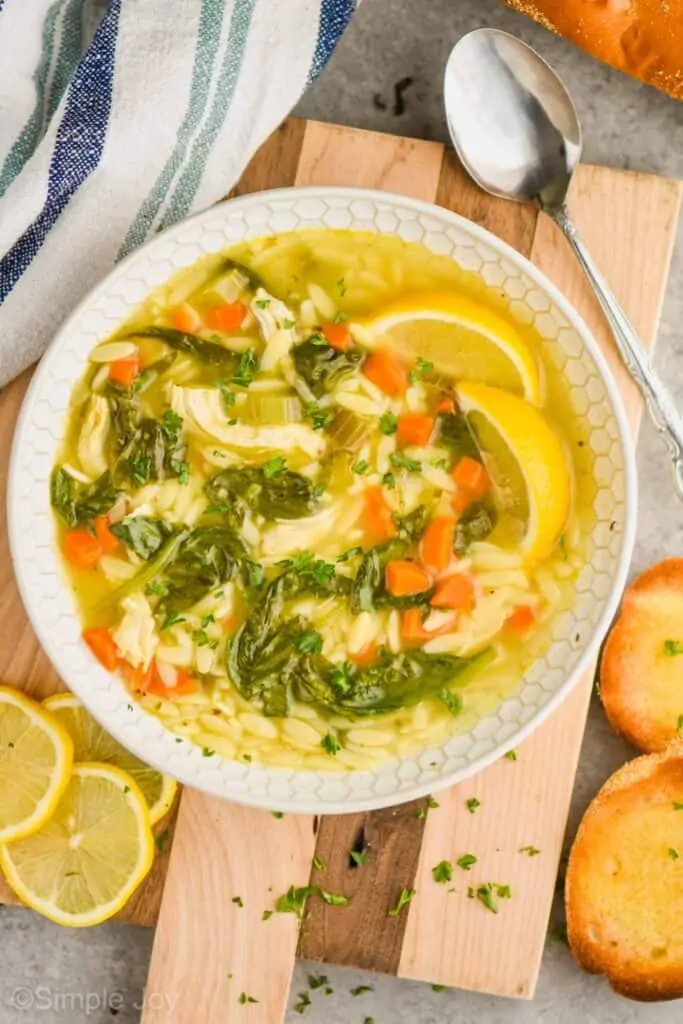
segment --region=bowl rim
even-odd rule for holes
[[[102,292],[104,296],[140,257],[170,242],[181,244],[177,236],[189,224],[214,219],[221,211],[232,212],[251,205],[281,199],[329,199],[366,200],[402,206],[423,215],[438,218],[497,251],[526,274],[567,319],[592,358],[607,393],[617,424],[624,474],[624,528],[618,561],[602,613],[573,669],[540,708],[505,740],[471,763],[446,775],[405,788],[400,794],[377,795],[333,801],[298,793],[295,807],[289,807],[289,798],[270,797],[264,792],[220,792],[208,783],[213,773],[198,779],[191,772],[174,774],[178,781],[218,798],[266,811],[274,804],[293,814],[347,814],[395,806],[450,788],[483,771],[539,728],[569,695],[596,656],[620,602],[627,578],[635,542],[638,486],[635,449],[622,396],[608,362],[587,324],[557,286],[530,260],[498,236],[465,217],[435,203],[387,191],[351,186],[293,186],[260,191],[229,198],[179,221],[132,251],[86,293],[59,327],[38,365],[22,402],[12,441],[7,484],[7,525],[12,566],[24,608],[40,644],[58,673],[68,687],[68,672],[63,672],[59,641],[42,622],[19,555],[20,535],[17,494],[22,469],[20,458],[34,395],[49,377],[52,363],[77,321]],[[169,774],[169,767],[161,759],[130,747],[130,736],[91,707],[85,695],[73,692],[104,729],[134,754],[164,774]],[[258,767],[267,772],[299,773],[298,769],[283,769],[265,764]],[[266,220],[263,232],[248,236],[256,238],[272,234]],[[377,234],[395,236],[395,232],[367,228]],[[137,712],[146,717],[155,717],[139,706]],[[329,772],[330,779],[340,773]],[[67,586],[61,576],[60,586]],[[365,770],[374,775],[377,769]]]

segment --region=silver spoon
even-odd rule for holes
[[[465,169],[483,189],[494,195],[521,202],[538,201],[542,210],[552,218],[565,235],[590,282],[613,333],[622,360],[641,391],[654,425],[668,446],[672,458],[676,491],[683,500],[683,423],[623,309],[581,241],[566,207],[567,193],[582,150],[581,127],[573,102],[558,76],[536,52],[512,35],[493,29],[479,29],[463,37],[453,49],[446,67],[444,85],[445,105],[450,135]]]

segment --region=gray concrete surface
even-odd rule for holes
[[[364,0],[336,55],[298,109],[301,115],[425,138],[446,139],[440,92],[441,72],[450,48],[465,31],[484,25],[503,27],[531,42],[561,72],[575,96],[584,123],[587,160],[683,177],[683,107],[603,66],[490,0]],[[549,939],[535,1000],[521,1003],[456,991],[434,992],[431,986],[325,967],[334,994],[311,993],[313,1004],[302,1018],[293,1009],[297,993],[307,988],[306,975],[313,965],[297,964],[288,1024],[363,1024],[368,1016],[377,1024],[530,1024],[541,1021],[550,1024],[675,1024],[683,1014],[681,1002],[660,1006],[642,1006],[614,996],[602,980],[580,973],[564,946]],[[0,1024],[137,1024],[153,935],[147,931],[108,924],[87,932],[66,932],[23,910],[0,909]],[[683,510],[672,494],[667,459],[652,428],[645,423],[639,445],[641,504],[634,572],[657,559],[683,551]],[[593,706],[582,754],[568,834],[571,839],[582,810],[606,776],[630,754],[612,733],[599,709]],[[656,362],[680,400],[683,396],[683,311],[682,254],[680,245],[669,285]],[[413,82],[405,91],[406,109],[400,117],[392,112],[395,83],[409,77]],[[350,990],[361,983],[373,985],[373,992],[354,998]],[[240,1021],[238,1006],[226,1007],[225,1024]]]

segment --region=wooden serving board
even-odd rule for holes
[[[172,844],[167,842],[150,877],[122,914],[124,921],[157,926],[148,991],[174,994],[173,1024],[219,1024],[231,1018],[243,991],[260,1001],[238,1006],[243,1024],[282,1024],[295,957],[360,966],[392,974],[508,996],[531,998],[537,978],[592,682],[592,673],[587,673],[559,710],[519,749],[517,761],[505,760],[438,797],[439,807],[427,811],[426,800],[378,812],[319,818],[290,815],[280,819],[186,790],[182,796]],[[388,190],[441,204],[483,225],[520,251],[552,278],[589,324],[616,372],[635,434],[641,402],[614,353],[606,326],[571,254],[552,224],[534,210],[485,196],[466,179],[453,154],[439,144],[290,119],[274,133],[252,160],[233,194],[286,185],[356,185]],[[648,347],[653,344],[666,282],[681,197],[681,182],[586,165],[577,175],[571,206],[586,241]],[[62,687],[27,622],[13,578],[8,551],[4,499],[0,508],[0,677],[41,699]],[[303,927],[294,915],[261,916],[290,885],[305,886],[309,882],[350,897],[348,907],[334,907],[312,897]],[[0,395],[0,482],[4,490],[13,425],[30,375],[26,374]],[[495,916],[466,895],[467,885],[490,879],[511,885],[512,897]],[[466,875],[458,869],[453,892],[433,881],[430,868],[443,859],[454,861],[466,851],[478,856],[477,869]],[[417,889],[417,896],[397,918],[387,916],[403,887]],[[143,1014],[143,1024],[171,1019],[151,1003]],[[367,864],[353,867],[349,850],[368,849]],[[467,812],[466,800],[475,795],[482,805],[474,815]],[[531,859],[518,851],[525,844],[542,851]],[[0,883],[0,901],[13,902],[12,894]],[[314,855],[327,866],[323,872],[312,867]]]

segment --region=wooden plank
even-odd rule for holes
[[[353,964],[388,973],[395,973],[399,963],[406,917],[388,918],[387,914],[403,887],[411,889],[417,868],[424,820],[414,816],[423,801],[384,811],[322,818],[316,846],[316,856],[327,866],[324,874],[313,871],[312,883],[349,895],[352,901],[341,919],[338,908],[311,900],[298,952],[303,958]],[[311,122],[306,127],[296,179],[297,186],[344,185],[384,189],[432,202],[437,194],[445,149],[438,144]],[[349,857],[350,849],[368,849],[368,862],[358,871]]]
[[[587,672],[561,708],[522,745],[516,762],[504,760],[438,798],[442,807],[428,818],[416,885],[421,897],[410,906],[399,975],[498,994],[531,998],[536,984],[593,679],[593,671]],[[581,167],[570,204],[580,230],[648,348],[653,345],[659,320],[681,198],[681,183],[596,167]],[[584,317],[612,365],[625,398],[635,436],[643,404],[618,359],[608,329],[563,238],[547,218],[539,217],[530,259],[551,278]],[[503,904],[499,916],[487,912],[478,901],[466,898],[467,886],[493,880],[511,886],[513,899]],[[456,861],[465,852],[479,857],[477,865],[469,874],[456,869],[455,893],[447,893],[431,879],[431,868],[442,859]],[[465,801],[475,795],[482,803],[476,814],[468,813]],[[529,844],[542,851],[532,859],[518,851]]]
[[[293,914],[276,914],[264,921],[262,911],[272,909],[275,901],[308,867],[313,842],[312,818],[290,815],[278,820],[265,813],[232,805],[196,791],[186,790],[181,806],[165,892],[154,945],[147,990],[164,997],[147,1001],[140,1024],[198,1024],[215,1024],[235,1020],[249,1024],[279,1024],[284,1018],[295,954],[298,920]],[[258,1001],[240,1004],[242,992]]]

